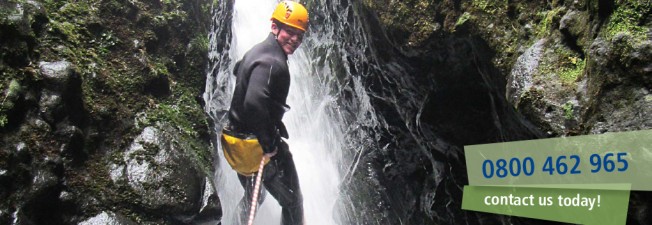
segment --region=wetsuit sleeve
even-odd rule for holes
[[[252,71],[250,78],[247,92],[244,101],[244,110],[248,115],[249,121],[247,123],[254,128],[254,132],[263,148],[264,153],[269,153],[274,151],[276,146],[280,141],[280,136],[276,130],[275,123],[272,119],[270,113],[270,104],[272,100],[270,96],[271,87],[274,71],[274,67],[266,64],[258,64]]]

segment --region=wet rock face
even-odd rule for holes
[[[489,143],[505,141],[645,129],[650,129],[651,91],[650,29],[650,3],[637,1],[556,1],[552,2],[520,1],[497,2],[493,1],[408,1],[409,7],[405,3],[367,0],[359,4],[357,13],[343,12],[360,16],[359,20],[348,18],[328,18],[347,25],[337,31],[348,54],[346,59],[355,69],[352,74],[360,77],[370,95],[377,116],[385,128],[367,128],[379,144],[361,158],[352,179],[343,185],[346,190],[360,195],[360,201],[351,205],[361,212],[351,217],[380,223],[449,224],[548,224],[542,222],[463,212],[455,204],[461,201],[460,186],[466,182],[462,148],[465,144]],[[637,209],[648,210],[649,195],[638,194],[633,201]],[[633,212],[632,224],[646,224],[641,212]],[[356,34],[355,29],[366,30]]]
[[[560,78],[563,69],[552,66],[559,61],[565,61],[567,56],[561,56],[557,53],[568,49],[558,45],[559,39],[541,39],[531,46],[517,59],[508,75],[506,94],[510,103],[522,114],[529,119],[549,137],[565,134],[572,132],[577,132],[578,127],[579,103],[575,94],[577,90],[576,85]],[[582,60],[578,58],[575,60]]]
[[[203,192],[201,204],[201,208],[198,215],[194,219],[193,217],[193,222],[197,224],[204,224],[206,225],[211,224],[215,224],[220,221],[222,213],[221,204],[218,197],[217,193],[213,185],[210,181],[212,179],[208,178],[209,179],[205,179],[205,183],[203,187]]]
[[[204,196],[214,194],[214,190],[205,179],[210,179],[202,175],[196,165],[184,154],[185,150],[181,149],[179,143],[180,139],[168,126],[163,128],[145,127],[142,132],[123,153],[123,157],[118,163],[111,166],[110,176],[112,181],[117,184],[126,183],[130,190],[139,197],[142,207],[155,213],[170,216],[182,222],[191,222],[194,215],[198,214],[202,207],[214,207],[215,202],[210,202],[203,200]]]
[[[531,88],[533,87],[533,77],[535,74],[541,60],[543,50],[546,39],[541,39],[523,53],[517,60],[508,76],[506,94],[509,101],[516,105],[518,105],[522,96]]]
[[[81,222],[76,225],[135,225],[138,224],[134,222],[123,216],[122,215],[111,212],[102,212],[102,213]]]
[[[192,99],[203,87],[207,43],[206,32],[210,18],[210,1],[106,1],[102,0],[72,1],[4,0],[0,3],[0,200],[0,224],[176,224],[200,221],[216,224],[220,214],[219,203],[209,177],[211,155],[200,105]],[[111,165],[118,167],[123,175],[111,180]],[[143,122],[134,119],[138,113],[150,115]],[[165,128],[154,128],[157,123],[171,124]],[[143,136],[141,127],[149,127]]]
[[[0,56],[3,62],[11,66],[26,66],[34,56],[30,51],[37,43],[33,27],[37,29],[47,22],[45,10],[39,2],[29,0],[21,2],[9,1],[3,1],[0,5],[2,9],[0,12],[0,18],[3,22],[0,25],[0,30],[3,30],[0,34],[0,42],[7,44],[0,47],[3,53]]]
[[[589,68],[591,76],[587,77],[587,94],[596,96],[586,101],[587,109],[587,114],[585,128],[588,133],[603,133],[609,131],[620,131],[648,129],[652,128],[652,117],[649,116],[652,111],[652,98],[650,93],[652,89],[652,63],[652,41],[649,40],[637,43],[627,34],[616,35],[610,42],[600,38],[596,39],[592,44],[589,51],[592,57],[591,62],[596,66]]]
[[[51,124],[55,124],[66,118],[76,124],[80,124],[84,119],[82,115],[84,111],[81,96],[81,79],[74,69],[74,67],[70,62],[64,61],[56,62],[39,62],[40,73],[43,78],[43,89],[39,103],[41,117]]]
[[[145,127],[142,131],[122,154],[122,157],[109,166],[110,180],[126,193],[133,193],[138,198],[137,206],[155,215],[172,218],[174,223],[214,223],[219,220],[221,210],[216,191],[212,186],[211,179],[199,169],[187,155],[189,149],[184,149],[184,145],[180,144],[182,140],[169,125],[162,125],[158,127]]]
[[[478,35],[465,33],[439,37],[434,34],[446,34],[442,31],[432,33],[430,39],[421,39],[420,48],[405,52],[406,46],[396,46],[383,35],[383,29],[392,29],[379,24],[374,11],[358,5],[362,11],[342,13],[362,16],[348,26],[337,27],[338,41],[348,53],[343,60],[350,67],[351,80],[362,83],[364,91],[358,91],[359,86],[342,88],[343,95],[354,96],[342,100],[343,110],[349,110],[352,115],[364,114],[366,118],[378,118],[376,122],[371,119],[347,118],[353,122],[345,122],[347,129],[357,130],[344,135],[356,140],[356,132],[365,133],[362,141],[352,140],[358,155],[350,172],[351,178],[347,178],[342,185],[343,193],[349,194],[337,200],[344,209],[341,213],[345,224],[475,224],[485,220],[489,224],[500,224],[501,216],[483,219],[481,215],[461,211],[461,188],[466,182],[463,158],[463,145],[538,138],[543,135],[517,113],[505,98],[505,80],[492,63],[493,52],[487,42]],[[354,101],[368,97],[373,111],[358,112],[362,107]],[[334,24],[345,23],[352,19],[333,16]],[[536,69],[524,68],[525,72]]]

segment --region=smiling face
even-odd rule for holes
[[[304,33],[303,31],[289,26],[277,25],[276,23],[272,23],[272,31],[276,36],[277,41],[282,48],[286,55],[290,55],[301,45]]]

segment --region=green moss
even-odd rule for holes
[[[183,134],[192,137],[196,137],[197,133],[195,129],[199,122],[197,120],[204,117],[203,112],[196,104],[190,92],[186,91],[181,88],[181,92],[178,96],[157,105],[152,109],[146,112],[145,115],[137,119],[138,126],[142,127],[154,125],[158,122],[168,122]],[[200,122],[206,123],[206,121],[204,120]]]
[[[581,76],[585,68],[585,60],[582,59],[574,56],[566,58],[570,61],[570,66],[568,67],[563,67],[559,73],[560,80],[564,83],[574,83],[577,79],[577,78]]]
[[[19,94],[21,92],[22,88],[18,81],[16,79],[12,79],[7,86],[7,88],[4,92],[4,97],[0,105],[0,128],[4,127],[8,122],[8,118],[6,113],[13,108],[15,99]],[[4,85],[3,84],[0,88],[4,89]]]
[[[6,91],[5,92],[5,96],[2,102],[4,105],[5,101],[9,98],[10,99],[16,97],[22,89],[19,83],[16,79],[12,79],[14,80],[11,80]]]
[[[55,30],[63,35],[66,40],[74,44],[79,44],[80,40],[79,41],[80,36],[79,32],[77,29],[78,26],[67,21],[63,22],[53,21],[52,20],[51,25]]]
[[[181,146],[181,149],[187,150],[186,154],[191,154],[193,161],[199,165],[203,172],[210,176],[211,167],[210,164],[211,159],[210,151],[207,145],[200,142],[197,130],[202,129],[206,129],[208,126],[203,110],[196,103],[193,97],[192,90],[180,87],[175,90],[176,95],[160,103],[153,108],[141,115],[136,120],[136,127],[154,126],[158,123],[163,122],[169,124],[179,132],[181,138],[179,143],[174,143]]]
[[[114,46],[118,43],[120,43],[120,40],[116,37],[114,35],[112,31],[106,31],[101,34],[101,37],[96,46],[98,50],[102,55],[103,56],[110,52],[110,48]],[[95,43],[95,40],[92,40],[91,43]]]
[[[41,87],[35,62],[66,60],[75,66],[75,71],[81,76],[85,118],[89,118],[81,128],[89,132],[84,141],[84,150],[88,152],[88,158],[71,168],[65,167],[69,190],[78,199],[86,203],[80,218],[108,209],[132,217],[138,224],[164,224],[169,222],[157,215],[142,210],[143,200],[122,181],[113,182],[110,178],[110,161],[123,161],[124,151],[141,130],[134,129],[132,122],[135,112],[145,112],[151,124],[170,121],[170,125],[176,129],[172,131],[182,137],[174,143],[195,159],[204,171],[211,171],[211,151],[197,133],[205,133],[208,126],[203,111],[194,98],[202,87],[201,76],[206,64],[198,56],[207,57],[205,53],[198,53],[196,49],[208,49],[208,34],[198,26],[208,30],[210,1],[188,1],[172,0],[150,1],[100,0],[74,1],[42,0],[38,2],[42,8],[35,9],[24,0],[4,0],[10,3],[24,3],[25,16],[39,19],[24,26],[30,33],[29,41],[1,43],[5,48],[0,53],[1,58],[20,56],[32,62],[17,67],[0,62],[0,126],[13,126],[13,116],[7,116],[7,111],[13,111],[11,105],[24,100],[30,112],[34,110],[36,99],[22,92],[37,94]],[[15,139],[25,142],[35,159],[40,158],[44,154],[58,154],[59,139],[53,136],[53,131],[45,124],[23,124],[24,131],[5,134],[9,145]],[[144,93],[144,85],[153,75],[166,76],[170,82],[170,95],[153,97]],[[137,160],[147,160],[158,146],[147,146],[144,155],[133,155]],[[160,15],[163,20],[163,27],[157,27],[153,20],[144,20],[143,15]],[[0,7],[0,14],[15,15],[16,7]],[[0,166],[7,162],[7,156],[0,150]],[[172,192],[178,197],[183,197],[182,190],[177,189]],[[22,18],[19,24],[4,24],[13,29],[24,22]],[[172,181],[165,181],[165,187],[175,187]],[[9,21],[2,15],[0,23]],[[196,9],[203,9],[204,15]],[[187,16],[194,12],[192,19]],[[15,98],[24,96],[25,100]]]
[[[569,120],[573,118],[573,107],[574,107],[573,103],[569,101],[562,105],[561,107],[564,112],[564,118]]]
[[[4,113],[0,113],[0,128],[4,127],[8,122],[7,114],[6,116]]]
[[[553,28],[552,27],[553,24],[560,19],[560,15],[563,8],[559,7],[547,11],[538,13],[538,16],[542,18],[538,26],[537,25],[538,28],[536,34],[539,37],[543,37],[548,36]]]
[[[609,41],[617,34],[622,33],[627,33],[633,36],[636,41],[646,40],[650,28],[646,26],[640,26],[641,22],[646,19],[646,15],[650,12],[650,8],[652,8],[652,1],[636,0],[638,1],[621,1],[611,16],[605,30],[604,34]]]
[[[204,52],[208,52],[209,48],[209,39],[207,34],[200,34],[191,41],[191,44],[194,49],[198,51]]]
[[[155,76],[153,77],[157,77],[160,75],[169,76],[170,74],[165,63],[158,61],[156,61],[150,65],[151,69],[151,75]]]
[[[572,85],[582,76],[586,66],[586,60],[581,58],[581,55],[564,46],[558,45],[553,47],[553,51],[545,54],[538,68],[538,74],[547,77],[547,75],[555,75],[549,77],[557,77],[563,85]]]
[[[465,22],[471,18],[471,17],[470,13],[466,12],[464,12],[458,19],[456,22],[455,27],[456,25],[456,27],[461,25],[465,23]]]
[[[495,1],[489,0],[473,0],[472,2],[472,6],[479,9],[484,12],[490,14],[495,14],[503,12],[507,10],[508,2],[507,0],[499,0]]]

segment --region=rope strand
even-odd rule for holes
[[[246,224],[251,225],[252,225],[254,220],[257,203],[259,201],[257,201],[259,193],[260,185],[262,179],[262,175],[264,164],[265,157],[263,155],[263,157],[261,161],[257,175],[255,184],[253,197],[251,201],[251,207],[249,215],[248,223]]]

